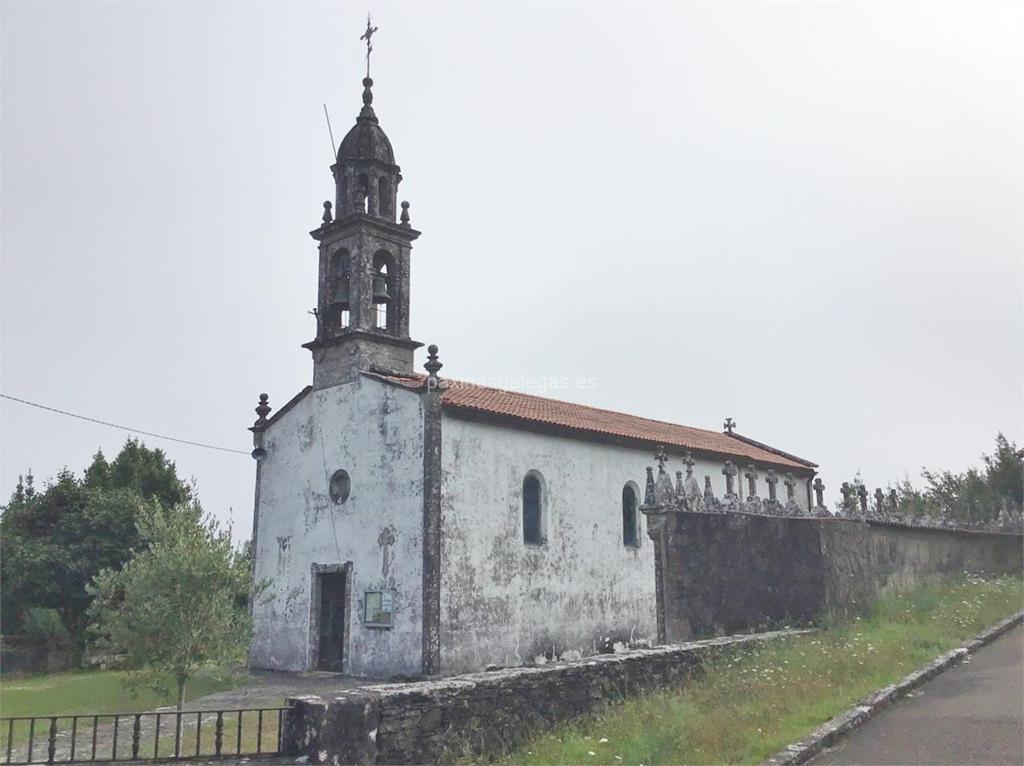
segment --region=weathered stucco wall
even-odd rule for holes
[[[420,395],[363,377],[350,383],[311,392],[269,426],[264,435],[265,456],[261,462],[257,522],[256,577],[269,579],[270,588],[254,605],[255,633],[251,651],[252,666],[292,671],[309,669],[314,661],[316,636],[310,636],[317,606],[311,603],[313,566],[342,566],[351,561],[349,622],[346,626],[345,671],[353,674],[384,676],[419,672],[421,654],[423,467],[423,416]],[[364,590],[386,589],[395,593],[394,628],[366,628],[362,623]],[[339,468],[349,472],[351,492],[344,504],[333,503],[329,493],[330,478]]]
[[[820,545],[826,567],[827,603],[832,610],[857,612],[877,596],[900,591],[967,572],[986,575],[1021,574],[1024,567],[1024,550],[1020,533],[945,530],[839,520],[825,520],[820,529]]]
[[[776,517],[737,513],[724,514],[669,512],[652,514],[647,518],[654,535],[664,542],[664,557],[661,569],[666,640],[673,641],[769,626],[806,624],[827,613],[858,613],[878,596],[966,572],[990,574],[1020,573],[1024,564],[1020,534],[912,528],[842,519]]]
[[[639,547],[623,545],[622,489],[632,481],[641,504],[646,467],[653,460],[649,450],[580,440],[454,417],[446,413],[442,425],[442,516],[441,669],[445,673],[478,670],[490,664],[515,665],[554,655],[592,654],[617,642],[655,638],[656,620],[653,545],[645,533],[642,515],[638,511]],[[547,542],[541,546],[523,543],[522,488],[524,478],[531,470],[540,474],[544,488]],[[710,475],[717,495],[725,494],[721,462],[698,460],[693,473],[703,487],[703,475]],[[685,467],[676,458],[667,465],[672,471]]]

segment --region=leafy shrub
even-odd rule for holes
[[[43,607],[30,607],[25,610],[22,622],[23,634],[33,642],[61,644],[66,643],[70,638],[69,634],[58,613],[55,609]]]

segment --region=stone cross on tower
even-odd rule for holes
[[[770,469],[766,475],[766,480],[768,487],[769,497],[769,501],[773,503],[777,502],[777,488],[778,476],[774,470]]]
[[[820,477],[816,477],[812,485],[815,493],[816,503],[816,507],[820,508],[824,506],[823,499],[823,494],[825,486]]]
[[[876,488],[874,493],[875,505],[875,511],[880,517],[884,512],[884,493],[880,488]]]
[[[734,478],[738,474],[738,470],[732,461],[726,461],[723,467],[722,472],[726,479],[726,497],[735,496],[734,487]]]
[[[856,492],[858,497],[861,513],[866,515],[868,511],[868,493],[866,487],[862,484],[857,486]]]
[[[727,417],[723,425],[724,429],[727,433],[732,434],[736,424],[732,417]]]
[[[756,483],[759,475],[754,464],[752,463],[747,465],[747,470],[744,476],[748,480],[749,498],[747,499],[757,499],[757,487]]]
[[[664,466],[669,460],[663,446],[659,446],[658,450],[654,456],[654,458],[659,466],[659,475],[665,473]]]
[[[684,456],[682,461],[686,467],[686,474],[688,479],[692,474],[692,470],[695,463],[691,453],[687,451]]]
[[[787,492],[787,503],[795,502],[795,494],[796,480],[791,472],[786,472],[784,482]]]
[[[890,489],[889,494],[890,511],[894,514],[896,513],[898,508],[898,504],[897,491],[894,489]]]

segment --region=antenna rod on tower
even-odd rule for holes
[[[324,102],[323,106],[332,147],[332,162],[337,159],[337,151],[332,129],[326,104]]]

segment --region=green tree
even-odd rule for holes
[[[985,524],[997,521],[1001,508],[1008,507],[1020,510],[1024,500],[1024,451],[1000,433],[996,437],[996,450],[990,455],[982,454],[983,468],[972,467],[962,472],[921,470],[925,485],[920,491],[906,478],[896,483],[899,512],[909,516],[931,515],[942,516],[964,522]]]
[[[200,670],[224,671],[243,665],[252,629],[246,600],[255,591],[247,559],[232,544],[230,530],[224,530],[192,500],[167,510],[154,503],[146,505],[138,519],[140,546],[122,570],[107,569],[97,575],[89,591],[95,597],[90,608],[91,630],[99,647],[125,655],[132,671],[129,682],[161,688],[170,680],[176,686],[178,710],[182,708],[187,683]]]
[[[985,481],[995,494],[1006,498],[1018,508],[1024,505],[1024,449],[1018,448],[1016,444],[1009,442],[1003,434],[999,433],[996,438],[996,451],[991,455],[982,455],[985,468]]]
[[[4,634],[20,631],[25,616],[31,608],[47,608],[56,610],[77,648],[82,646],[90,597],[85,588],[100,569],[121,567],[139,542],[135,522],[139,507],[149,499],[167,508],[193,497],[193,490],[178,478],[174,464],[158,449],[151,450],[133,438],[128,440],[114,462],[109,464],[100,450],[80,480],[66,467],[41,491],[36,491],[31,473],[19,481],[0,518],[0,598],[3,604],[0,622]]]

